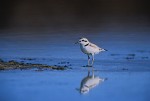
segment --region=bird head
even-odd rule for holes
[[[86,38],[80,38],[78,42],[76,42],[82,45],[85,45],[89,43],[88,39]]]

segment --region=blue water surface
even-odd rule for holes
[[[80,87],[81,80],[86,76],[87,76],[87,70],[77,71],[70,70],[66,71],[45,71],[25,70],[12,70],[8,71],[1,71],[0,74],[0,97],[1,101],[44,101],[51,101],[49,100],[57,101],[64,100],[62,101],[68,100],[77,101],[100,101],[98,100],[107,101],[114,101],[118,100],[127,101],[134,101],[132,100],[141,101],[149,101],[150,97],[150,87],[149,89],[150,82],[149,80],[150,76],[150,72],[101,72],[95,71],[95,75],[100,77],[103,78],[107,78],[107,80],[106,80],[85,94],[81,94],[78,90],[75,90]]]
[[[71,69],[63,71],[49,70],[39,71],[35,68],[27,70],[8,70],[0,71],[0,101],[65,101],[125,101],[150,101],[150,87],[149,89],[150,81],[150,47],[149,32],[145,31],[139,32],[127,32],[129,31],[121,32],[99,32],[87,34],[85,33],[79,33],[75,31],[72,33],[64,31],[57,33],[49,31],[44,31],[42,32],[1,32],[0,41],[0,58],[6,61],[14,60],[26,63],[36,63],[52,65],[66,65],[64,64],[58,64],[61,62],[69,62]],[[88,73],[88,69],[84,67],[87,63],[87,56],[80,51],[79,46],[74,44],[81,37],[87,37],[91,42],[95,43],[99,46],[108,50],[108,51],[95,56],[95,61],[94,65],[95,71],[95,75],[106,80],[95,87],[85,94],[81,94],[79,90],[82,79],[86,77]]]

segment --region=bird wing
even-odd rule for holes
[[[89,46],[91,46],[91,47],[100,49],[98,46],[92,43],[90,43]]]
[[[108,51],[105,49],[101,48],[96,45],[92,43],[90,43],[89,46],[91,46],[91,47],[99,49],[101,51]]]

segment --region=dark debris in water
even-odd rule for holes
[[[133,57],[127,57],[124,59],[129,60],[133,60],[135,58]]]
[[[119,56],[121,54],[111,53],[113,54],[109,54],[112,56]]]
[[[143,50],[137,50],[137,52],[141,53],[145,53],[147,51]]]
[[[134,54],[126,54],[129,56],[134,57],[136,55]]]
[[[71,63],[66,61],[62,61],[57,64],[65,64],[69,65]]]
[[[126,68],[122,68],[122,70],[129,70]]]
[[[31,61],[32,60],[36,60],[36,58],[21,58],[21,60],[27,60]]]
[[[18,62],[13,60],[6,62],[1,59],[0,60],[0,70],[8,70],[12,69],[10,70],[15,69],[22,69],[20,70],[26,69],[39,68],[36,70],[41,71],[46,70],[46,69],[61,70],[71,69],[72,68],[67,65],[56,65],[52,66],[43,64],[38,64],[26,63]]]
[[[146,60],[150,58],[147,56],[143,57],[145,56],[141,57],[141,59]]]

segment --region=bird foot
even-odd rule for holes
[[[86,65],[86,67],[94,67],[91,65]]]

